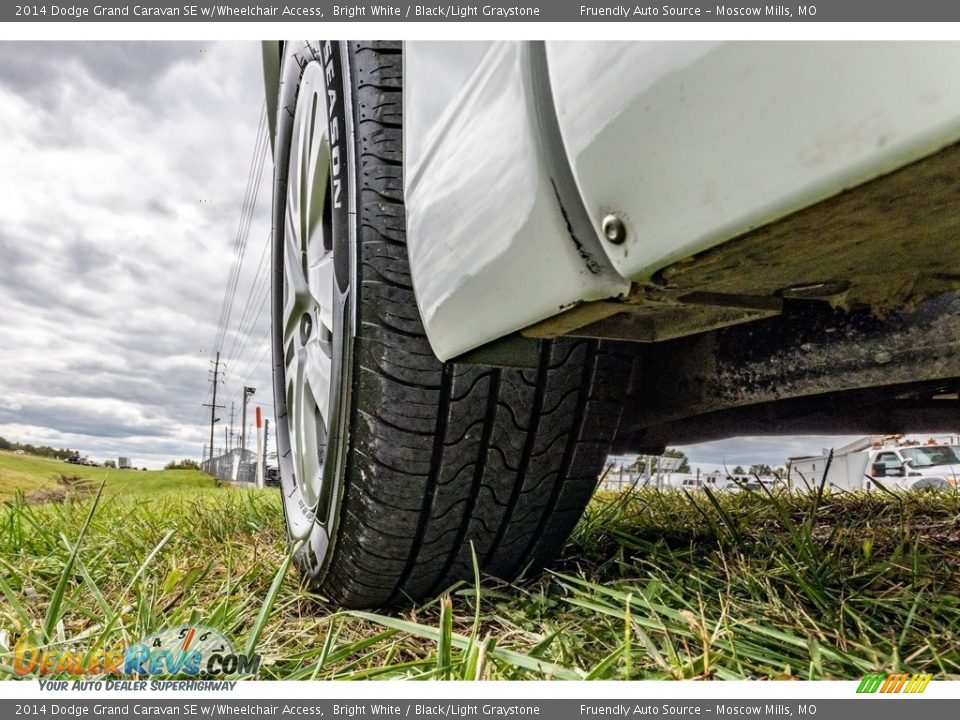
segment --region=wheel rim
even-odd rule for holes
[[[294,485],[299,488],[304,512],[308,519],[323,523],[328,516],[329,503],[335,489],[335,473],[331,472],[329,438],[339,397],[339,377],[343,308],[345,304],[345,283],[338,277],[334,258],[338,248],[332,230],[329,198],[330,150],[322,66],[314,61],[304,69],[293,122],[284,220],[283,255],[283,302],[281,332],[284,367],[284,389]]]

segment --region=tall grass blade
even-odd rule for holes
[[[57,624],[61,618],[61,610],[64,600],[67,587],[72,577],[73,569],[85,535],[99,503],[106,481],[105,477],[99,487],[96,494],[91,503],[89,510],[68,558],[62,570],[56,587],[51,597],[43,625],[43,636],[44,642],[48,643],[53,640]]]

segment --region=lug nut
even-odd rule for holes
[[[610,214],[604,217],[602,224],[602,229],[604,236],[610,243],[620,245],[626,240],[626,227],[622,220],[614,214]]]
[[[301,319],[300,331],[301,339],[301,344],[305,345],[308,341],[311,335],[313,322],[309,313],[305,313]]]

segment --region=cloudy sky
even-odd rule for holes
[[[0,50],[0,347],[0,434],[10,440],[74,448],[99,460],[127,455],[137,464],[156,468],[173,458],[199,457],[209,436],[209,417],[200,404],[209,401],[208,371],[237,234],[262,103],[259,45],[252,43],[1,43]],[[266,356],[268,309],[257,275],[269,228],[268,163],[249,234],[224,350],[227,370],[218,401],[237,403],[236,432],[243,384],[253,385],[266,415],[272,415],[270,380]],[[820,452],[833,438],[741,438],[685,448],[693,461],[708,470],[721,464],[782,463],[787,456]],[[222,446],[230,408],[221,411],[215,444]]]
[[[173,458],[199,457],[208,436],[200,405],[209,397],[208,368],[238,228],[263,97],[259,48],[255,43],[4,43],[0,43],[0,346],[0,435],[12,440],[71,447],[100,460],[127,454],[138,464],[155,467]],[[268,364],[264,359],[267,306],[263,310],[244,344],[242,337],[227,365],[225,396],[239,402],[242,378],[258,388],[257,400],[270,401]],[[268,168],[251,228],[231,324],[237,330],[269,229]]]

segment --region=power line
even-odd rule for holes
[[[254,335],[254,329],[258,320],[262,317],[262,313],[268,297],[267,293],[263,293],[259,306],[255,312],[257,320],[252,322],[241,344],[240,350],[234,359],[238,361],[242,358],[249,342]],[[269,324],[266,330],[266,337],[269,338]],[[254,347],[254,352],[257,350]]]
[[[246,249],[249,232],[259,192],[260,184],[266,151],[266,145],[264,145],[264,152],[261,159],[257,177],[255,183],[254,195],[247,214],[238,253],[235,261],[231,288],[224,316],[224,321],[217,342],[217,347],[222,349],[229,325]]]
[[[267,296],[267,286],[269,282],[269,275],[264,270],[264,264],[269,246],[269,235],[268,235],[255,276],[242,313],[239,325],[234,335],[234,340],[227,355],[227,362],[229,363],[242,358],[252,332],[261,315]],[[234,278],[234,289],[231,294],[235,296],[240,274],[238,270]],[[261,301],[256,310],[253,310],[257,297],[261,297]],[[229,385],[235,385],[235,380],[231,378]],[[229,323],[230,308],[227,312],[227,320]],[[221,342],[226,338],[224,333]],[[234,390],[231,386],[231,395]]]
[[[222,321],[219,328],[215,346],[222,351],[227,331],[229,326],[243,265],[249,232],[259,192],[260,181],[263,165],[262,158],[256,181],[256,189],[253,197],[241,220],[240,239],[231,266],[231,271],[225,296],[225,305],[222,312]]]
[[[245,309],[239,326],[234,336],[234,342],[227,357],[238,362],[247,357],[246,351],[251,342],[259,335],[258,326],[265,317],[263,311],[269,296],[270,273],[263,272],[266,253],[270,246],[270,237],[268,236],[256,277],[248,295]],[[237,390],[237,385],[246,384],[250,377],[248,373],[252,364],[259,359],[253,372],[257,370],[262,363],[262,356],[265,350],[258,355],[260,343],[254,345],[251,355],[239,373],[230,380],[231,393]],[[260,342],[266,341],[269,348],[270,325],[268,324]]]
[[[221,303],[217,334],[214,342],[218,342],[225,322],[226,310],[229,303],[229,294],[232,289],[234,273],[242,236],[242,229],[245,224],[245,218],[248,211],[253,190],[252,183],[258,169],[257,164],[262,152],[261,146],[265,115],[265,106],[261,106],[260,118],[255,139],[255,144],[247,176],[239,223],[233,245],[230,269],[223,299]]]
[[[266,103],[261,103],[254,145],[248,170],[245,189],[231,255],[230,269],[220,308],[214,345],[217,355],[215,375],[221,374],[220,367],[227,365],[219,360],[226,332],[229,325],[251,225],[259,197],[263,173],[269,148],[269,140],[266,130]],[[199,410],[202,416],[202,407],[211,406],[211,418],[215,412],[216,400],[216,382]],[[212,429],[211,425],[211,447],[212,445]],[[258,266],[257,276],[261,272]]]
[[[268,327],[266,333],[262,335],[255,348],[263,348],[258,355],[252,355],[240,371],[236,375],[232,377],[229,383],[229,391],[232,395],[236,393],[242,385],[248,384],[250,380],[260,367],[271,348],[270,335],[270,328]],[[254,354],[258,351],[255,349]]]
[[[221,350],[224,334],[228,325],[241,267],[251,220],[259,193],[260,183],[267,153],[268,145],[265,129],[266,111],[264,102],[261,107],[254,148],[248,173],[246,186],[234,243],[230,270],[221,305],[217,334],[214,345],[217,350]]]
[[[267,356],[271,348],[271,344],[269,342],[264,348],[258,358],[257,363],[251,371],[244,377],[243,382],[245,383],[249,381],[256,373],[259,370]]]
[[[263,272],[267,252],[270,247],[271,234],[268,233],[256,272],[247,297],[238,327],[233,336],[233,342],[227,354],[228,361],[240,356],[243,349],[235,356],[234,352],[241,337],[247,338],[253,327],[259,317],[258,313],[250,314],[254,301],[262,294],[266,298],[266,286],[269,280],[269,274]],[[264,305],[261,301],[260,309]]]

